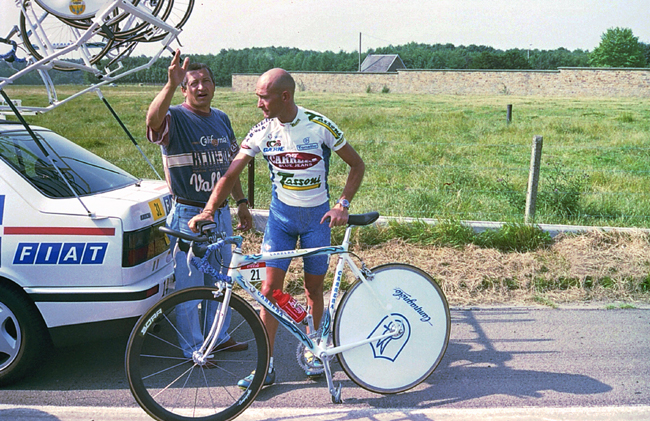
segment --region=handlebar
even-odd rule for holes
[[[210,245],[221,241],[225,244],[233,244],[240,248],[243,240],[241,236],[225,237],[225,234],[219,235],[215,232],[216,226],[215,222],[205,221],[199,221],[197,224],[201,234],[197,235],[193,235],[185,233],[162,226],[158,229],[161,232],[179,239],[178,244],[179,249],[184,252],[188,252],[191,246],[194,255],[201,258],[205,255]]]
[[[173,230],[167,227],[161,226],[158,230],[168,235],[173,236],[186,241],[193,242],[201,243],[208,242],[209,240],[208,236],[204,234],[200,235],[192,235],[180,232],[180,231]]]

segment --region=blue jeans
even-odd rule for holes
[[[207,310],[203,312],[205,316],[200,318],[198,309],[200,301],[182,303],[176,307],[176,317],[179,343],[186,358],[191,358],[194,351],[199,349],[204,340],[204,333],[208,332],[211,326],[218,307],[214,301],[210,301]],[[213,277],[199,271],[196,267],[192,267],[191,276],[187,264],[187,253],[178,250],[175,257],[175,285],[177,290],[198,286],[212,286],[215,282]],[[194,234],[188,227],[189,220],[194,216],[200,213],[202,209],[198,207],[175,203],[166,221],[169,228],[188,234]],[[217,224],[217,231],[232,235],[233,231],[229,206],[216,210],[214,220]],[[225,246],[220,251],[220,255],[211,257],[211,264],[217,269],[221,268],[221,273],[227,274],[232,254],[230,246]],[[225,342],[230,338],[226,331],[230,323],[230,312],[228,312],[218,343]],[[170,246],[173,251],[177,241],[175,237],[170,237]]]

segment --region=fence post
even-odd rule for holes
[[[541,158],[543,140],[542,136],[536,135],[533,137],[528,186],[526,200],[525,219],[525,223],[529,223],[529,220],[534,219],[538,187]]]
[[[254,185],[255,164],[255,159],[252,159],[248,165],[248,192],[249,208],[255,208]]]
[[[512,119],[512,104],[508,104],[507,107],[507,114],[506,118],[508,126],[511,123]]]

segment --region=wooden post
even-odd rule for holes
[[[543,140],[542,136],[537,135],[533,137],[528,186],[526,200],[525,219],[525,223],[534,220],[539,178]]]
[[[507,107],[507,124],[510,124],[512,120],[512,104],[508,104]]]
[[[254,182],[255,164],[254,166],[255,161],[253,158],[248,165],[248,192],[249,208],[255,208],[254,195]]]

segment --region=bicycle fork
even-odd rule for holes
[[[199,350],[193,352],[192,357],[195,364],[202,365],[206,365],[207,359],[215,348],[219,345],[217,342],[219,335],[224,325],[224,322],[226,318],[226,313],[228,310],[230,298],[232,294],[232,288],[221,288],[212,292],[216,299],[219,295],[223,295],[223,300],[218,311],[217,311],[208,335],[204,338],[204,342]]]

